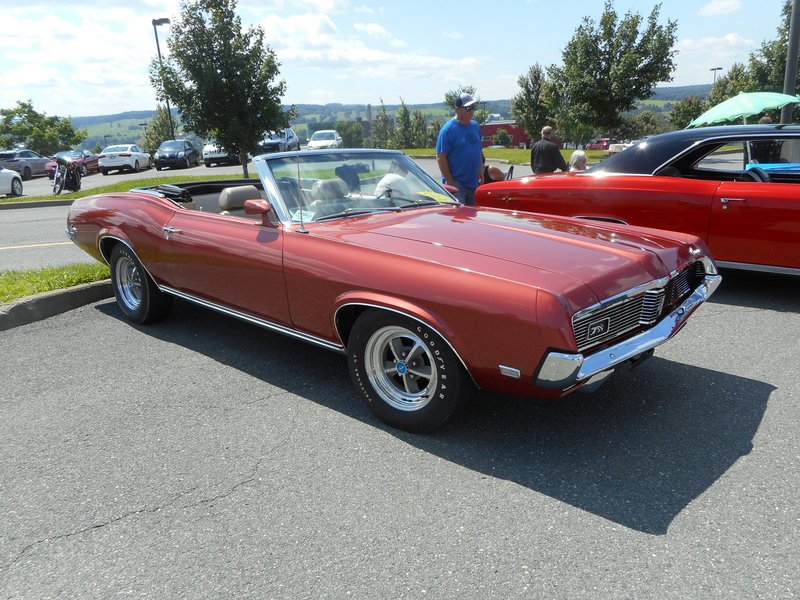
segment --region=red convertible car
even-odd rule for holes
[[[73,202],[67,221],[67,235],[86,252],[110,265],[112,284],[120,310],[133,322],[144,323],[163,317],[175,297],[347,355],[352,382],[370,411],[391,425],[415,431],[430,430],[444,424],[474,387],[496,392],[555,398],[578,389],[592,390],[619,366],[642,360],[682,328],[689,316],[715,289],[721,280],[703,242],[694,236],[565,218],[540,216],[463,206],[403,153],[381,150],[321,150],[264,154],[253,159],[260,178],[165,185],[86,197]]]
[[[584,172],[539,176],[489,184],[478,188],[475,202],[481,206],[577,217],[692,233],[707,242],[718,266],[800,275],[800,126],[751,125],[689,129],[650,137]]]

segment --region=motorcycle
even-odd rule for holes
[[[81,168],[72,159],[63,157],[56,157],[57,168],[56,168],[53,179],[53,191],[54,195],[60,194],[63,189],[75,192],[81,190]]]

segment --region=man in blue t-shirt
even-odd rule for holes
[[[462,93],[455,98],[455,117],[447,122],[441,129],[438,135],[436,147],[436,156],[443,183],[450,184],[458,189],[456,196],[463,204],[475,205],[475,189],[481,182],[482,169],[481,158],[482,145],[479,126],[472,118],[476,103],[470,94]]]

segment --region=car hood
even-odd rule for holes
[[[576,219],[554,217],[472,207],[409,210],[392,217],[357,218],[332,224],[347,241],[407,255],[420,259],[447,263],[455,268],[487,273],[491,276],[522,280],[529,285],[541,286],[560,280],[562,289],[570,288],[569,282],[586,285],[599,301],[668,275],[694,259],[689,250],[693,242],[703,252],[702,242],[690,235],[611,224],[595,224]]]

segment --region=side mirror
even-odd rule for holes
[[[268,216],[270,211],[272,210],[271,205],[267,200],[259,199],[261,200],[250,199],[252,200],[246,200],[244,204],[244,211],[246,215],[261,215],[262,219],[262,225],[269,227],[274,227]]]

